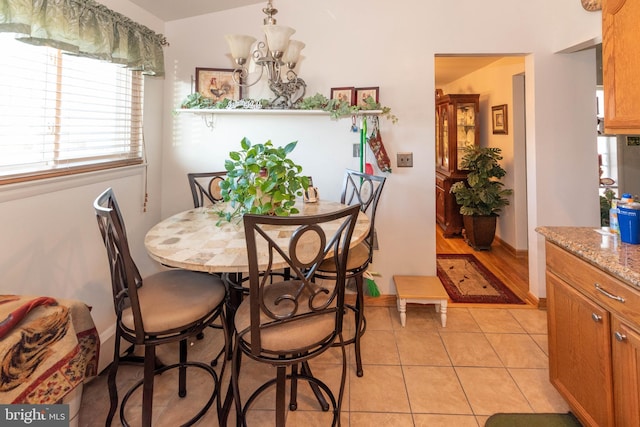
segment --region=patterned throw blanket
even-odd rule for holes
[[[10,295],[0,295],[0,403],[19,403],[50,404],[58,402],[86,379],[97,374],[99,347],[99,338],[88,307],[79,301],[55,299],[48,297],[41,297]]]

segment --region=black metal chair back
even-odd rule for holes
[[[360,204],[361,210],[369,217],[370,223],[370,229],[365,241],[368,246],[370,255],[369,262],[372,262],[373,251],[375,243],[375,220],[377,208],[386,179],[386,176],[380,176],[372,175],[348,169],[345,173],[341,197],[341,202],[350,205],[356,203]]]
[[[223,195],[220,186],[220,182],[226,178],[227,173],[225,170],[220,172],[188,173],[188,180],[192,195],[194,207],[196,208],[215,204],[223,200]]]
[[[110,187],[96,199],[94,203],[98,224],[107,252],[111,277],[112,291],[115,313],[120,323],[123,310],[127,307],[131,307],[135,326],[135,344],[143,344],[145,336],[143,323],[138,298],[138,289],[142,284],[142,278],[130,252],[124,222],[116,199],[113,191]]]

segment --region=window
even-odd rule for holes
[[[143,79],[140,72],[130,70],[120,65],[73,55],[53,48],[31,45],[15,40],[12,34],[0,32],[0,145],[0,184],[24,181],[142,163],[143,155],[142,116]]]
[[[600,195],[604,195],[605,191],[610,189],[618,194],[618,168],[617,139],[615,135],[604,135],[600,126],[604,119],[602,113],[604,110],[604,94],[603,90],[600,86],[596,91],[598,127],[597,130],[597,147],[599,167],[600,182],[599,191]]]

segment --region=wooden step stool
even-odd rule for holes
[[[446,327],[448,295],[438,277],[428,276],[393,276],[397,295],[397,307],[400,314],[401,326],[406,326],[406,303],[431,304],[435,304],[435,308],[436,312],[440,312],[442,326]]]

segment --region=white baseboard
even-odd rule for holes
[[[112,363],[113,357],[115,338],[115,325],[113,325],[107,329],[100,334],[100,351],[98,367],[98,373],[102,372],[102,371]]]

